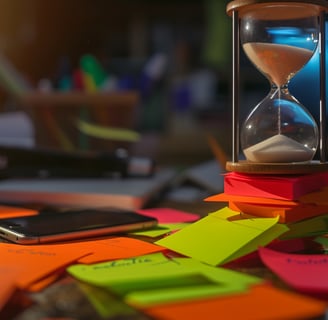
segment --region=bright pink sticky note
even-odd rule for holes
[[[148,216],[152,217],[157,218],[158,222],[161,223],[171,223],[188,222],[192,222],[197,220],[200,218],[199,215],[182,211],[176,209],[166,208],[151,208],[147,209],[141,209],[137,210],[139,213]]]
[[[263,263],[275,273],[284,281],[293,288],[302,292],[311,294],[328,295],[328,256],[323,254],[315,254],[311,255],[303,254],[295,254],[278,252],[267,248],[259,248],[259,254]]]

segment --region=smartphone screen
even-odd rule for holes
[[[38,215],[6,219],[0,219],[0,237],[4,238],[10,241],[23,244],[30,244],[52,242],[56,241],[76,239],[84,237],[96,236],[108,234],[114,234],[131,231],[147,229],[157,225],[157,220],[131,211],[122,211],[114,209],[98,209],[69,210],[52,213],[42,213]]]

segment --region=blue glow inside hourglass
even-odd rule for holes
[[[279,163],[302,162],[312,160],[317,149],[319,137],[317,124],[312,116],[304,106],[289,92],[288,87],[289,82],[293,77],[312,57],[318,44],[318,34],[319,26],[316,10],[312,12],[306,4],[291,3],[287,5],[283,3],[277,3],[267,6],[259,6],[242,12],[240,26],[241,42],[245,53],[253,63],[269,80],[271,87],[269,94],[253,109],[241,127],[241,146],[247,160],[254,162],[267,163]]]

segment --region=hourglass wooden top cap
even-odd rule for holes
[[[263,20],[272,20],[276,19],[278,20],[289,19],[304,18],[319,15],[322,10],[328,12],[328,0],[288,0],[290,1],[282,0],[235,0],[228,3],[227,8],[227,14],[231,16],[233,11],[237,10],[240,17],[248,13],[252,13],[257,16],[253,17]],[[264,13],[257,9],[267,9]],[[257,10],[257,14],[253,12]]]

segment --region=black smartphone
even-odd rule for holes
[[[122,211],[118,209],[106,208],[97,208],[95,209],[74,209],[44,213],[44,212],[34,216],[28,216],[5,219],[0,219],[0,237],[15,243],[22,244],[39,244],[79,239],[84,238],[116,234],[148,229],[157,226],[157,219],[150,217],[131,211]]]

